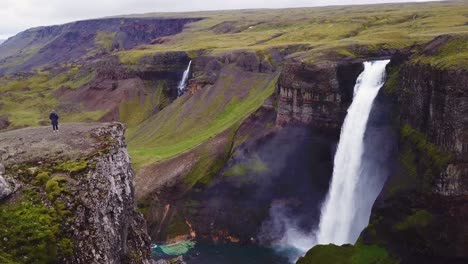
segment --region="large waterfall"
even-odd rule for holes
[[[183,94],[185,92],[185,88],[186,88],[189,75],[190,71],[191,63],[193,61],[190,61],[187,68],[184,72],[181,80],[178,85],[178,92],[179,96]]]
[[[316,236],[316,244],[327,244],[331,243],[339,245],[356,242],[360,233],[368,223],[372,206],[381,190],[382,184],[375,184],[372,178],[377,177],[367,170],[363,160],[364,146],[364,135],[373,102],[384,82],[385,68],[389,60],[376,61],[364,63],[364,70],[358,78],[354,90],[354,99],[349,109],[343,125],[337,151],[335,155],[333,173],[329,191],[322,208],[319,226]]]

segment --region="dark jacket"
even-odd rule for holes
[[[59,116],[55,113],[51,113],[49,116],[50,121],[51,119],[52,124],[58,124],[58,122]]]

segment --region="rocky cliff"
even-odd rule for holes
[[[149,241],[144,220],[134,209],[133,172],[124,139],[124,126],[118,123],[110,124],[69,124],[62,126],[59,133],[53,133],[47,128],[30,128],[0,133],[0,156],[5,172],[0,167],[1,204],[0,259],[7,262],[32,263],[149,263]]]
[[[143,168],[138,173],[136,181],[140,209],[145,213],[152,239],[159,241],[175,241],[190,238],[212,241],[270,244],[281,240],[287,220],[275,227],[275,213],[270,208],[282,208],[302,230],[311,230],[317,221],[321,202],[326,192],[331,172],[334,147],[338,139],[339,131],[347,107],[351,101],[354,84],[362,66],[360,61],[343,61],[317,64],[286,63],[270,97],[260,102],[264,105],[245,119],[193,149],[177,156]],[[237,82],[250,75],[263,75],[279,68],[273,64],[267,69],[264,65],[267,61],[265,57],[254,53],[244,52],[219,56],[200,56],[193,61],[193,71],[188,93],[178,100],[178,110],[191,105],[190,111],[180,110],[197,120],[200,111],[219,100],[209,100],[222,90],[225,98],[239,94],[247,87],[247,81]],[[190,101],[202,97],[207,104],[200,105]],[[286,90],[296,93],[296,97],[287,97]],[[212,112],[208,112],[204,118],[206,123]],[[241,221],[234,221],[239,215],[243,215]],[[156,128],[150,133],[158,133]],[[170,111],[171,106],[164,111]]]
[[[467,140],[466,133],[468,126],[466,115],[468,110],[467,99],[467,71],[462,69],[444,68],[409,62],[393,69],[393,75],[385,92],[395,95],[398,112],[397,120],[399,135],[398,167],[386,185],[382,194],[374,208],[371,223],[362,236],[364,242],[377,244],[388,248],[405,263],[417,261],[425,261],[429,263],[463,263],[468,257],[466,249],[468,245],[466,223],[468,215],[467,198]]]
[[[304,64],[294,63],[286,64],[283,70],[279,83],[279,97],[277,125],[284,125],[288,123],[296,123],[309,124],[314,127],[326,130],[336,131],[340,126],[345,116],[346,110],[352,99],[353,89],[355,82],[363,67],[360,62],[326,62],[315,64]]]
[[[466,224],[468,215],[467,198],[467,136],[467,75],[466,66],[444,63],[439,63],[443,57],[436,57],[446,48],[464,37],[438,37],[433,41],[421,47],[413,54],[396,54],[388,68],[388,79],[376,102],[383,101],[390,118],[386,121],[397,136],[396,149],[389,161],[392,166],[389,177],[381,194],[374,205],[369,225],[362,233],[355,246],[316,246],[297,262],[301,264],[326,262],[331,259],[336,262],[351,263],[356,260],[369,263],[466,263],[468,245]],[[451,47],[451,52],[458,49]]]

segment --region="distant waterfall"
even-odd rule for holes
[[[367,226],[373,204],[381,190],[383,184],[374,184],[372,173],[367,170],[363,160],[364,144],[364,136],[369,116],[374,100],[384,83],[385,69],[390,60],[377,61],[364,63],[364,70],[358,78],[354,90],[354,99],[349,109],[343,125],[337,151],[335,155],[333,173],[329,191],[322,207],[320,222],[316,237],[316,244],[327,244],[331,243],[339,245],[356,242],[362,230]]]
[[[181,80],[178,85],[178,94],[179,96],[183,94],[184,93],[186,88],[189,75],[190,71],[191,63],[193,61],[190,61],[187,68],[184,72]]]

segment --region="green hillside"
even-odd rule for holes
[[[462,36],[444,44],[433,54],[425,54],[415,57],[415,61],[447,67],[466,67],[468,53],[464,36],[468,34],[467,14],[468,6],[462,2],[434,2],[426,3],[389,4],[358,6],[339,6],[312,8],[245,10],[184,13],[156,13],[125,17],[190,18],[204,18],[200,21],[186,24],[182,32],[177,34],[158,38],[153,45],[145,45],[127,50],[113,49],[111,44],[113,33],[97,34],[94,42],[97,50],[88,50],[86,55],[73,63],[58,64],[25,74],[4,74],[0,79],[0,119],[8,118],[9,128],[14,128],[47,124],[47,114],[50,109],[61,107],[67,111],[62,121],[98,121],[112,113],[105,106],[87,107],[86,100],[70,103],[61,96],[64,91],[89,89],[113,81],[105,78],[97,79],[94,64],[113,62],[106,67],[106,71],[133,72],[144,71],[148,68],[166,62],[153,59],[158,56],[171,57],[169,52],[180,51],[194,59],[202,55],[227,56],[238,50],[252,50],[275,65],[281,59],[311,62],[370,56],[377,51],[400,48],[409,48],[416,44],[425,43],[440,35],[449,34]],[[196,146],[240,121],[260,106],[274,90],[276,74],[241,74],[233,67],[225,69],[215,84],[192,96],[186,95],[171,104],[167,96],[161,95],[162,88],[146,87],[149,82],[122,82],[126,89],[137,89],[139,94],[115,99],[121,112],[115,115],[129,126],[130,150],[137,166],[172,157]],[[36,46],[46,47],[46,43],[30,43],[24,40],[29,34],[23,34],[18,45],[21,54],[18,58],[10,57],[0,62],[0,69],[21,63],[29,53],[34,53]],[[137,99],[146,98],[144,94],[164,99]],[[162,112],[158,110],[168,105]]]
[[[159,13],[142,15],[142,16],[173,17],[207,17],[204,20],[188,25],[182,33],[164,39],[162,44],[146,46],[140,49],[118,53],[122,62],[131,64],[136,63],[143,55],[171,50],[202,51],[206,53],[221,53],[236,49],[260,50],[275,46],[306,45],[302,50],[291,56],[303,60],[313,60],[325,55],[331,49],[345,56],[358,56],[359,52],[358,46],[365,46],[369,49],[386,48],[401,48],[428,41],[441,34],[451,34],[468,33],[468,27],[466,15],[468,11],[468,5],[461,2],[439,2],[433,3],[392,4],[359,6],[342,6],[311,8],[304,8],[273,10],[254,10],[184,13],[164,14]]]
[[[238,68],[227,66],[222,71],[216,83],[195,94],[186,94],[179,98],[170,105],[137,127],[129,129],[129,147],[133,163],[137,167],[174,156],[192,148],[212,137],[237,124],[250,114],[259,108],[263,103],[275,90],[278,73],[260,73],[244,72]]]

